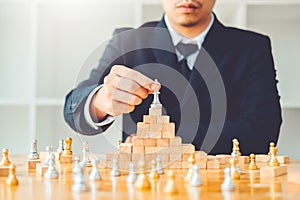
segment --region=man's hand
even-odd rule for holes
[[[110,72],[104,79],[104,84],[102,88],[95,94],[91,102],[90,111],[96,116],[99,121],[103,120],[107,115],[115,116],[119,115],[123,113],[128,113],[132,112],[135,108],[135,106],[141,104],[143,99],[147,98],[148,94],[150,94],[157,88],[161,88],[158,84],[149,78],[138,72],[132,69],[120,65],[116,65],[111,68]]]

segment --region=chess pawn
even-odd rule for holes
[[[79,173],[81,169],[80,162],[80,157],[79,156],[75,156],[74,161],[74,166],[72,170],[72,173],[75,174]]]
[[[229,171],[231,171],[231,175],[232,179],[236,180],[239,179],[240,179],[240,173],[237,168],[238,162],[238,158],[236,156],[232,156],[230,159],[231,170]]]
[[[274,167],[280,166],[280,163],[278,161],[276,155],[277,157],[277,152],[278,150],[276,146],[275,148],[275,145],[272,141],[270,144],[269,151],[270,155],[270,159],[268,163],[269,166]]]
[[[150,178],[153,179],[157,179],[161,176],[157,173],[156,166],[156,161],[154,160],[151,161],[151,167],[152,165],[151,171],[149,175]]]
[[[239,142],[235,137],[232,141],[233,144],[232,153],[233,156],[234,152],[236,152],[238,156],[241,156],[241,153],[239,147]]]
[[[118,160],[114,158],[113,160],[113,164],[112,169],[110,172],[110,176],[120,176],[120,173],[118,164]]]
[[[61,154],[62,152],[63,154],[64,148],[64,140],[60,139],[62,140],[59,140],[59,144],[58,147],[57,152]]]
[[[148,179],[145,173],[146,169],[145,162],[145,160],[143,159],[139,161],[139,166],[140,174],[139,174],[135,183],[135,185],[134,185],[137,190],[149,190],[151,188],[151,184]]]
[[[190,180],[190,186],[195,186],[193,187],[201,186],[202,184],[202,183],[199,173],[199,166],[198,164],[194,164],[192,168],[193,172],[193,174]]]
[[[176,186],[174,173],[172,172],[174,171],[170,170],[167,173],[167,181],[163,189],[163,192],[169,194],[174,194],[178,193],[178,190]]]
[[[7,179],[6,180],[6,184],[9,186],[17,186],[19,182],[17,178],[16,177],[16,173],[15,175],[16,170],[16,166],[14,164],[10,164],[9,167],[9,174]]]
[[[189,169],[184,179],[186,181],[184,182],[189,182],[193,174],[193,170],[192,168],[195,163],[196,163],[195,154],[191,154],[188,159],[189,167]]]
[[[45,178],[50,179],[54,179],[58,178],[58,173],[55,167],[55,162],[54,157],[50,157],[52,158],[50,159],[48,168],[44,175]]]
[[[39,155],[37,151],[37,141],[36,139],[32,141],[30,153],[28,156],[28,159],[33,160],[35,160],[39,159]]]
[[[235,185],[231,177],[231,169],[228,167],[227,166],[224,170],[224,180],[221,186],[222,190],[225,191],[231,191],[235,189]]]
[[[85,183],[84,176],[84,167],[81,167],[80,165],[80,169],[78,173],[77,173],[73,176],[73,180],[72,191],[75,192],[83,192],[88,190],[87,184]]]
[[[157,173],[161,175],[165,173],[164,172],[161,162],[161,158],[159,157],[158,157],[156,159],[156,169]]]
[[[89,176],[89,180],[95,181],[100,180],[102,179],[101,175],[98,169],[98,164],[101,162],[96,158],[95,157],[92,161],[92,165],[93,167],[91,172]]]
[[[88,143],[87,141],[83,143],[83,152],[82,150],[83,154],[83,157],[81,163],[82,165],[87,166],[91,166],[91,162],[89,158],[89,148]]]
[[[64,140],[64,146],[63,155],[72,155],[72,150],[71,152],[72,146],[72,138],[66,138],[66,140]]]
[[[7,148],[5,148],[4,150],[3,148],[2,154],[3,152],[3,156],[0,162],[0,166],[9,166],[11,163],[8,157],[8,154],[9,152]]]
[[[127,183],[131,184],[135,183],[135,182],[137,178],[137,176],[135,170],[135,166],[133,162],[130,162],[129,169],[129,173],[126,180],[127,180]]]
[[[252,154],[250,154],[250,160],[249,169],[252,170],[257,170],[258,168],[255,161],[255,156],[252,152]]]

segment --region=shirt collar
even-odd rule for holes
[[[165,13],[164,18],[165,22],[168,30],[169,30],[172,40],[174,46],[175,46],[180,42],[186,43],[186,44],[190,43],[193,44],[197,44],[199,49],[201,49],[201,47],[207,34],[212,26],[215,18],[213,14],[210,15],[212,15],[211,20],[209,24],[204,31],[200,33],[200,34],[193,38],[187,38],[183,36],[174,30],[171,25],[166,14]]]

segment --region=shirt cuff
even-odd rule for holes
[[[94,89],[89,95],[85,103],[84,108],[84,117],[88,125],[96,130],[98,130],[99,127],[109,124],[115,120],[115,117],[111,116],[109,116],[104,120],[100,122],[94,122],[96,121],[96,117],[91,115],[90,110],[90,104],[94,95],[97,91],[103,87],[103,84]]]

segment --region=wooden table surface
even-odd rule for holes
[[[35,172],[27,172],[27,160],[26,156],[12,156],[11,161],[17,166],[17,177],[20,185],[12,187],[6,186],[5,177],[0,177],[0,200],[29,199],[37,199],[42,200],[53,199],[57,200],[78,199],[165,199],[226,199],[240,199],[244,200],[251,199],[300,199],[300,183],[293,183],[288,181],[288,175],[272,178],[268,178],[262,179],[259,174],[259,170],[251,172],[249,171],[242,174],[240,180],[234,181],[236,185],[236,189],[232,192],[222,192],[221,187],[224,177],[223,170],[201,170],[200,175],[204,185],[197,187],[191,187],[183,181],[187,170],[174,170],[176,177],[176,181],[179,193],[174,195],[171,195],[163,193],[163,188],[166,181],[166,175],[162,176],[156,181],[151,180],[152,189],[145,191],[139,191],[135,189],[133,185],[126,184],[126,174],[113,178],[109,177],[109,170],[105,169],[100,170],[103,180],[94,182],[86,181],[89,188],[89,192],[75,193],[71,191],[72,181],[71,171],[72,165],[69,164],[61,165],[60,170],[60,177],[55,180],[47,180]],[[300,169],[300,161],[292,161],[288,166],[289,169]],[[296,171],[295,175],[300,176],[300,171]],[[86,175],[91,170],[88,167]]]

